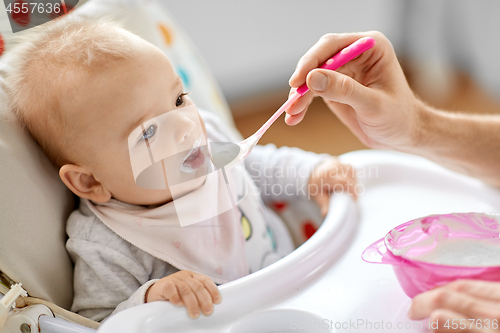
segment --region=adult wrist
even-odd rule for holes
[[[416,100],[414,112],[414,120],[410,128],[409,139],[409,143],[405,150],[411,153],[417,153],[421,150],[426,148],[433,139],[433,127],[436,122],[437,115],[437,111],[420,100]]]

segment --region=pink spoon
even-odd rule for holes
[[[263,126],[252,135],[238,144],[224,145],[219,146],[221,149],[212,149],[212,160],[215,166],[229,169],[241,162],[245,159],[267,130],[281,115],[287,109],[298,99],[306,93],[309,89],[306,84],[302,84],[295,92],[291,94],[287,101],[277,110]],[[320,68],[332,70],[336,70],[355,58],[375,45],[375,40],[370,37],[365,37],[358,40],[345,48],[326,61]]]

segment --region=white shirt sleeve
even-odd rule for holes
[[[328,154],[318,154],[297,148],[284,147],[278,148],[273,144],[268,144],[263,146],[257,145],[248,156],[245,161],[245,167],[252,177],[255,183],[260,190],[264,202],[284,200],[285,201],[308,199],[308,184],[311,173],[317,164],[330,157]]]

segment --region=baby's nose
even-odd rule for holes
[[[196,126],[195,122],[188,118],[183,116],[180,120],[176,138],[179,143],[180,143],[184,142],[189,135],[195,130]]]

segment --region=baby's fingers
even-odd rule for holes
[[[183,305],[183,303],[177,289],[177,287],[173,281],[169,280],[162,283],[162,287],[161,294],[164,298],[164,299],[169,301],[171,303],[179,307]]]
[[[176,284],[178,292],[187,310],[189,316],[194,319],[200,315],[198,298],[195,294],[193,288],[187,283],[192,280],[192,279],[189,279],[185,281],[177,281]]]
[[[320,208],[321,213],[323,217],[326,217],[329,208],[330,196],[329,194],[320,194],[314,197],[314,198]]]
[[[185,281],[189,286],[197,299],[197,312],[198,310],[198,304],[201,309],[204,315],[207,316],[211,315],[213,311],[213,305],[212,298],[204,284],[195,278],[194,277],[195,274],[193,274],[193,278]]]
[[[353,196],[353,199],[357,200],[356,182],[356,178],[348,176],[344,176],[346,177],[339,177],[335,179],[334,179],[329,180],[334,184],[333,187],[335,190],[338,186],[342,186],[342,191],[348,194]]]
[[[214,304],[218,304],[222,302],[222,298],[216,285],[210,278],[205,275],[196,273],[192,276],[203,284],[210,295]]]

